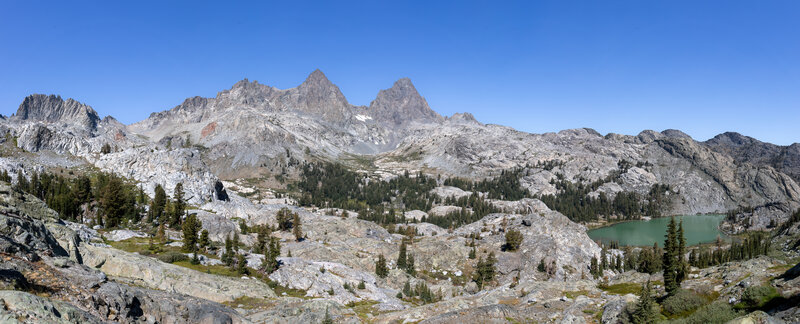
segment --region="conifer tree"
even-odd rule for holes
[[[167,239],[165,231],[165,227],[163,223],[161,224],[160,224],[157,231],[156,238],[158,239],[159,243],[163,243],[162,244],[166,243]]]
[[[379,255],[378,260],[376,263],[376,275],[377,275],[382,278],[386,278],[388,274],[388,270],[386,265],[386,261],[383,255],[381,255],[383,254]]]
[[[293,228],[293,233],[297,241],[302,241],[303,236],[302,229],[301,221],[298,213],[294,213],[293,216],[292,226]]]
[[[166,194],[163,188],[160,184],[157,184],[154,190],[154,197],[151,203],[149,212],[148,217],[149,221],[158,220],[163,224],[162,215],[165,209],[166,201]]]
[[[592,278],[597,279],[600,275],[601,271],[599,268],[598,261],[596,257],[592,256],[590,263],[590,274],[594,277]],[[544,264],[542,264],[542,268],[544,268]]]
[[[230,237],[226,237],[225,240],[225,251],[222,256],[221,258],[223,263],[229,266],[233,263],[233,258],[234,254],[233,243],[232,239]]]
[[[277,222],[279,230],[284,231],[288,231],[292,226],[292,220],[293,218],[292,214],[288,208],[282,208],[277,212],[276,217]]]
[[[415,262],[413,254],[412,254],[408,256],[407,261],[406,267],[406,271],[409,275],[414,276],[416,275]]]
[[[473,280],[478,284],[479,288],[482,288],[486,282],[493,280],[495,273],[495,265],[497,261],[493,252],[492,251],[486,259],[482,257],[480,258],[476,267],[476,270],[473,276]]]
[[[323,320],[322,324],[332,324],[334,323],[327,307],[326,310],[325,316]]]
[[[177,183],[174,189],[173,198],[170,221],[170,225],[174,227],[181,224],[181,217],[183,216],[185,209],[184,194],[183,187],[182,183]]]
[[[205,229],[203,229],[200,236],[198,244],[199,244],[200,248],[204,249],[208,247],[209,247],[210,243],[209,235],[209,231]]]
[[[402,269],[406,269],[407,267],[407,252],[406,241],[404,237],[401,242],[398,258],[396,264],[397,262],[397,268]]]
[[[655,307],[656,305],[653,297],[651,294],[651,284],[649,280],[642,288],[639,300],[634,311],[631,315],[631,322],[635,324],[648,324],[656,322],[658,319],[658,312]]]
[[[277,238],[273,237],[269,237],[269,244],[265,247],[266,251],[264,253],[264,258],[262,262],[262,270],[268,274],[273,272],[279,268],[280,264],[277,258],[280,256],[280,250],[281,252],[280,244]]]
[[[245,257],[242,253],[237,256],[237,273],[240,275],[244,275],[248,273],[247,268],[247,262]]]
[[[676,273],[676,282],[679,288],[681,283],[686,277],[688,270],[688,265],[685,259],[686,249],[686,240],[685,238],[682,218],[678,225],[677,236],[678,241],[677,254],[677,261],[678,265]]]
[[[668,224],[666,238],[664,245],[664,251],[662,263],[665,289],[670,295],[674,294],[679,287],[679,284],[676,279],[678,268],[679,267],[677,254],[678,252],[676,223],[673,216]]]
[[[514,251],[518,250],[521,245],[523,240],[523,236],[519,230],[514,229],[510,229],[506,231],[505,237],[506,241],[505,248],[509,251]]]
[[[111,176],[108,181],[105,187],[105,191],[101,203],[102,209],[106,219],[106,227],[111,228],[118,226],[121,222],[126,213],[126,203],[123,190],[122,180],[115,176]]]
[[[600,270],[601,272],[607,269],[608,269],[608,263],[607,250],[605,246],[603,246],[602,250],[601,248],[601,253]]]
[[[200,241],[198,237],[198,232],[202,227],[202,222],[196,218],[196,214],[190,214],[185,221],[182,226],[183,234],[183,248],[184,252],[197,252],[197,246]]]

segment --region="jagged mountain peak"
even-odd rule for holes
[[[305,83],[313,84],[318,83],[331,83],[330,81],[324,73],[319,69],[315,69],[315,70],[311,72],[304,82]]]
[[[463,112],[465,113],[456,113],[446,119],[449,121],[452,122],[471,123],[474,123],[481,124],[472,114],[468,112]]]
[[[32,94],[26,97],[20,105],[14,117],[21,120],[39,121],[51,123],[61,123],[78,125],[88,131],[94,131],[100,118],[95,110],[89,106],[71,98],[65,100],[59,95]]]
[[[409,78],[401,78],[394,83],[392,87],[388,89],[380,90],[375,100],[370,103],[369,109],[379,120],[383,120],[398,125],[404,124],[412,121],[435,122],[440,122],[445,119],[430,108],[426,100],[419,93]]]

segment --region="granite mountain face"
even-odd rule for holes
[[[478,178],[492,176],[502,170],[521,167],[530,169],[522,179],[523,185],[535,194],[551,194],[557,190],[552,183],[559,173],[570,180],[590,182],[606,178],[624,160],[643,167],[634,166],[618,179],[602,184],[592,196],[602,192],[612,197],[618,192],[629,191],[645,194],[655,184],[671,185],[679,195],[663,213],[670,214],[719,213],[745,206],[781,210],[773,217],[784,217],[800,205],[800,187],[792,176],[800,159],[795,146],[780,147],[733,133],[725,133],[701,144],[678,130],[644,131],[636,136],[609,134],[604,136],[590,129],[565,130],[558,133],[532,134],[497,125],[482,124],[467,113],[445,118],[433,111],[408,78],[399,79],[390,89],[381,90],[368,107],[351,105],[339,89],[318,69],[297,87],[283,90],[244,79],[213,98],[192,97],[170,110],[154,113],[143,121],[126,126],[109,117],[101,120],[92,108],[71,99],[65,101],[56,96],[33,95],[25,99],[9,122],[9,132],[18,137],[18,145],[30,151],[49,150],[73,153],[87,158],[94,164],[152,182],[173,183],[203,175],[199,185],[189,185],[200,201],[212,198],[213,191],[199,188],[216,182],[218,177],[225,179],[281,174],[302,162],[320,160],[341,161],[364,155],[373,161],[371,166],[389,172],[426,169],[437,173]],[[183,175],[171,180],[164,179],[166,175],[139,176],[153,172],[145,169],[154,164],[173,164]],[[118,149],[114,156],[91,156],[106,141]],[[165,163],[137,152],[147,146],[163,158]],[[534,166],[547,160],[562,163],[555,169],[545,170]],[[767,217],[753,222],[756,227],[764,227],[772,218]]]

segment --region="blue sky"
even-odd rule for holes
[[[483,122],[500,124],[535,133],[590,126],[602,133],[636,134],[644,129],[678,128],[702,141],[724,131],[735,131],[781,145],[800,141],[800,1],[633,1],[577,1],[469,2],[459,1],[269,2],[107,1],[69,3],[37,1],[0,1],[0,114],[12,115],[24,97],[31,93],[54,93],[90,104],[102,115],[111,114],[127,124],[144,119],[152,112],[168,109],[195,95],[211,97],[244,77],[284,89],[297,86],[317,67],[338,85],[351,103],[367,105],[381,89],[390,87],[397,78],[409,77],[434,110],[444,115],[467,111]]]

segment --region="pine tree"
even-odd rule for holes
[[[482,288],[486,282],[493,280],[495,273],[495,265],[497,261],[493,251],[486,259],[480,258],[476,267],[476,270],[473,276],[473,280],[478,284],[479,288]]]
[[[229,266],[232,265],[233,261],[234,252],[232,239],[230,237],[226,237],[225,240],[225,251],[222,256],[221,260],[224,264]]]
[[[200,248],[204,249],[208,247],[210,245],[209,232],[208,230],[204,229],[203,229],[200,236],[198,244],[199,244]]]
[[[411,287],[410,281],[407,281],[404,286],[403,289],[403,294],[408,297],[412,297],[414,296],[414,292]]]
[[[406,241],[404,237],[401,242],[399,253],[397,261],[397,268],[402,269],[406,269],[407,267],[407,252]]]
[[[655,308],[655,302],[653,297],[651,294],[651,284],[649,280],[642,288],[639,300],[633,313],[631,316],[631,322],[635,324],[647,324],[654,323],[658,318],[658,312]]]
[[[326,308],[326,311],[325,316],[323,320],[322,324],[333,324],[333,321],[330,315],[328,308]]]
[[[276,237],[270,237],[270,241],[268,246],[268,250],[264,254],[264,259],[262,262],[262,270],[268,274],[273,272],[279,268],[280,264],[277,258],[280,256],[281,247],[280,249],[280,243]]]
[[[406,271],[409,275],[414,276],[416,275],[415,262],[413,254],[412,254],[408,256],[407,260]]]
[[[600,270],[601,272],[609,268],[608,265],[607,249],[606,249],[604,245],[601,251]]]
[[[598,261],[596,257],[592,256],[590,264],[590,274],[594,277],[592,278],[597,279],[599,277],[601,272],[598,265]],[[544,268],[544,267],[545,266],[541,267]]]
[[[299,215],[300,214],[294,213],[293,216],[293,226],[292,224],[293,229],[293,233],[297,241],[301,241],[303,237],[301,221]]]
[[[671,296],[675,293],[679,286],[679,285],[676,279],[677,271],[679,266],[677,263],[677,254],[678,250],[676,234],[676,223],[673,216],[668,224],[666,238],[664,245],[664,251],[662,263],[665,289]]]
[[[379,255],[378,260],[376,263],[376,275],[377,275],[382,278],[386,278],[388,274],[388,270],[386,266],[386,261],[383,255],[381,255],[383,254]]]
[[[198,232],[202,227],[202,222],[196,218],[196,214],[190,214],[185,221],[182,226],[183,234],[183,248],[184,252],[197,252],[197,246],[200,241],[198,237]]]
[[[677,260],[676,283],[679,288],[680,285],[685,278],[688,271],[688,265],[685,259],[686,249],[686,241],[684,233],[683,224],[682,219],[678,225],[677,236],[678,241],[677,254]]]
[[[160,224],[157,231],[156,238],[158,239],[159,243],[163,243],[162,244],[166,243],[167,239],[165,231],[165,227],[164,224]]]
[[[506,231],[505,237],[506,241],[505,248],[509,251],[514,251],[518,250],[521,245],[523,240],[523,236],[519,230],[513,229],[509,229],[511,230]]]
[[[468,258],[471,259],[475,259],[477,257],[477,253],[476,248],[477,247],[473,246],[468,255]]]
[[[150,210],[148,214],[148,218],[150,221],[157,220],[161,223],[163,223],[162,216],[165,208],[166,202],[166,194],[163,188],[160,184],[157,184],[154,190],[154,197],[152,203],[151,201]]]
[[[118,226],[121,222],[123,217],[126,213],[126,203],[123,190],[122,180],[115,176],[111,176],[108,181],[105,187],[105,191],[101,203],[102,209],[106,219],[106,227],[111,228]]]
[[[293,218],[292,214],[288,208],[282,208],[277,212],[276,217],[277,222],[279,230],[284,231],[288,231],[292,226],[292,220]]]
[[[170,226],[174,227],[181,224],[181,217],[183,216],[185,209],[184,194],[183,187],[182,183],[177,183],[174,189],[172,207],[170,213]]]
[[[243,254],[239,254],[237,258],[237,273],[240,275],[244,275],[248,273],[247,268],[247,264],[245,256]]]

